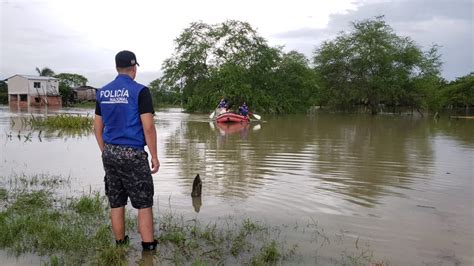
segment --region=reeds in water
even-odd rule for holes
[[[78,115],[64,114],[59,114],[59,115],[44,117],[36,117],[32,115],[29,119],[26,119],[25,123],[29,125],[33,128],[37,129],[41,128],[54,129],[67,129],[65,130],[72,129],[92,129],[93,119],[89,115],[85,116]]]

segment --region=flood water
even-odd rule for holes
[[[208,114],[188,114],[176,109],[157,110],[155,120],[158,136],[158,150],[161,168],[154,176],[155,188],[155,213],[171,209],[188,217],[210,222],[227,216],[256,219],[275,226],[315,223],[330,237],[344,235],[348,248],[356,241],[367,243],[375,256],[396,265],[472,265],[474,261],[474,171],[474,120],[451,119],[444,117],[437,121],[431,118],[391,115],[369,116],[365,115],[333,114],[263,116],[263,122],[246,125],[220,125],[209,123]],[[76,109],[13,111],[7,106],[0,106],[0,176],[46,174],[70,177],[73,192],[78,194],[94,190],[103,191],[103,170],[97,145],[92,132],[71,135],[63,132],[32,131],[22,125],[21,118],[30,116],[29,112],[36,113],[75,113],[93,115],[93,109]],[[311,255],[314,250],[311,244],[289,229],[284,231],[288,243],[298,243],[300,253]],[[200,174],[203,184],[202,206],[194,206],[190,196],[193,177]],[[339,256],[332,253],[329,247],[326,254]]]

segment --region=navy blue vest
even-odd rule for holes
[[[143,149],[146,144],[138,107],[138,101],[140,92],[145,86],[135,82],[129,75],[119,74],[116,79],[97,91],[96,99],[99,101],[101,110],[102,119],[104,124],[103,139],[105,143],[131,147],[139,149]]]

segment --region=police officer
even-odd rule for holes
[[[138,209],[138,227],[142,240],[143,250],[155,250],[158,243],[154,238],[153,219],[153,214],[152,210],[154,190],[152,175],[158,171],[160,165],[157,154],[157,137],[153,119],[154,110],[149,89],[143,85],[134,81],[137,71],[138,62],[133,52],[124,50],[118,53],[115,58],[116,68],[118,74],[114,80],[97,91],[94,130],[98,145],[102,153],[102,159],[105,172],[105,190],[111,209],[111,219],[113,231],[117,245],[126,244],[129,240],[125,233],[125,207],[129,197],[133,207]],[[148,160],[148,155],[144,148],[146,144],[151,156],[151,170]]]

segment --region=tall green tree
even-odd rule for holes
[[[87,78],[83,76],[78,74],[68,73],[61,73],[53,76],[58,79],[60,83],[62,83],[66,85],[71,88],[82,86],[84,86],[87,84],[88,80]]]
[[[281,60],[276,68],[272,78],[268,80],[274,83],[272,87],[273,91],[268,92],[274,99],[278,99],[277,108],[274,112],[281,113],[306,112],[309,106],[316,105],[318,102],[317,97],[318,99],[319,85],[318,87],[315,73],[309,65],[309,61],[303,54],[296,51],[290,51],[282,56]]]
[[[265,39],[259,36],[255,30],[248,23],[234,20],[230,20],[219,24],[211,25],[200,22],[193,23],[181,33],[175,41],[176,47],[173,55],[163,63],[164,74],[162,80],[168,87],[182,91],[184,103],[188,110],[208,110],[214,107],[220,96],[224,95],[234,102],[246,101],[256,109],[267,104],[260,95],[265,95],[265,81],[268,74],[276,67],[280,53],[279,49],[269,47]]]
[[[391,27],[385,22],[383,17],[375,17],[377,18],[354,22],[352,31],[348,33],[344,32],[340,33],[335,40],[325,42],[315,51],[313,59],[317,71],[322,79],[323,88],[325,89],[329,105],[341,108],[353,107],[362,105],[367,106],[373,114],[377,113],[379,104],[398,106],[402,105],[417,108],[423,107],[427,89],[437,89],[420,86],[429,83],[435,84],[440,80],[439,76],[441,64],[436,44],[424,53],[410,38],[397,36]]]
[[[37,67],[36,68],[37,73],[38,71],[38,75],[42,76],[46,76],[53,77],[55,74],[55,72],[51,69],[47,67],[45,67],[41,69]]]
[[[180,91],[177,91],[176,88],[172,88],[168,87],[160,78],[152,81],[148,86],[152,95],[155,106],[164,104],[175,105],[180,104],[181,100],[181,95]]]
[[[72,91],[73,88],[86,85],[88,81],[88,79],[82,75],[70,73],[61,73],[53,76],[59,80],[59,92],[61,96],[63,103],[67,104],[67,103],[72,101],[73,96]]]
[[[464,108],[467,110],[470,108],[474,107],[474,72],[467,75],[459,78],[451,82],[442,88],[440,92],[441,106],[444,108],[450,108],[448,109],[457,108]]]

